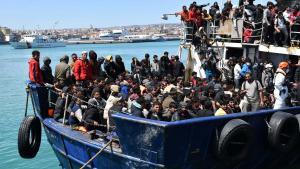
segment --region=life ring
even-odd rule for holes
[[[19,153],[22,158],[34,158],[36,155],[39,149],[41,141],[41,124],[39,119],[35,116],[26,116],[23,120],[20,126],[18,134],[18,149]]]
[[[252,142],[253,134],[253,130],[249,123],[245,122],[244,120],[238,119],[234,119],[227,122],[227,123],[223,128],[221,132],[220,136],[217,142],[217,154],[220,159],[226,163],[230,163],[230,164],[238,162],[244,159],[248,156],[247,155],[250,150]]]
[[[289,113],[283,112],[277,112],[272,115],[270,120],[269,122],[268,139],[271,146],[277,150],[281,152],[288,152],[292,150],[296,145],[299,139],[299,123],[296,117],[293,115]]]

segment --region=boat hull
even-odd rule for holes
[[[63,42],[58,42],[54,43],[32,43],[32,48],[51,48],[60,47],[64,47],[67,45]]]
[[[18,49],[27,49],[32,47],[30,43],[26,42],[12,42],[10,43],[13,48]]]
[[[197,118],[173,122],[156,121],[117,113],[112,115],[116,125],[116,131],[120,145],[120,148],[107,147],[87,168],[115,169],[143,168],[186,169],[230,169],[234,168],[243,169],[282,169],[291,165],[299,164],[300,152],[300,145],[286,153],[279,152],[275,148],[271,146],[268,140],[268,121],[273,114],[279,111],[294,114],[300,114],[300,107],[293,107],[279,110],[263,110],[255,112],[231,114],[226,116]],[[79,168],[101,149],[108,141],[104,139],[99,139],[93,140],[86,134],[75,131],[52,118],[47,118],[48,100],[48,92],[46,88],[30,85],[33,94],[33,98],[38,115],[42,122],[49,142],[63,168]],[[224,161],[221,161],[216,155],[216,136],[227,122],[234,119],[241,119],[250,124],[255,136],[251,145],[251,148],[245,159],[234,164],[228,164]]]
[[[64,47],[67,45],[63,42],[53,43],[37,43],[15,42],[11,42],[12,47],[16,49],[21,49],[36,48],[53,48],[60,47]]]
[[[67,128],[60,123],[58,123],[52,119],[45,119],[43,123],[46,134],[49,142],[59,161],[62,168],[70,169],[79,168],[82,166],[93,156],[102,148],[105,142],[97,142],[85,137],[79,132],[72,131],[70,128]],[[125,155],[119,152],[115,152],[114,148],[108,147],[85,168],[122,169],[130,169],[134,168],[149,169],[158,169],[163,168],[163,166],[147,162],[140,159]]]

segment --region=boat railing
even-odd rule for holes
[[[257,44],[261,44],[262,42],[263,30],[263,26],[262,22],[250,22],[246,20],[244,20],[243,27],[243,34],[242,39],[243,37],[243,43]],[[251,33],[251,35],[245,35],[246,32],[248,28],[246,27],[249,26],[254,28],[252,29],[251,27],[249,30]]]
[[[214,41],[231,42],[242,43],[242,30],[243,24],[242,19],[228,19],[224,20],[215,20],[207,22],[206,28],[207,26],[207,33],[209,38],[214,42]]]
[[[182,44],[191,44],[193,42],[195,29],[193,28],[195,28],[195,24],[192,22],[182,22],[182,31],[183,35],[181,39]]]
[[[290,38],[291,44],[293,46],[300,46],[300,24],[296,23],[290,26],[290,36],[289,34]]]
[[[77,97],[76,96],[69,93],[64,93],[65,95],[65,97],[64,112],[62,120],[62,124],[65,125],[66,123],[67,112],[69,114],[72,112],[68,111],[68,107],[72,99],[76,99],[80,100],[80,102],[84,103],[85,106],[89,106],[96,108],[103,111],[105,110],[105,108],[97,106],[97,105],[90,103],[84,100]],[[56,106],[56,104],[53,99],[53,94],[57,96],[57,97],[61,94],[58,92],[62,92],[62,90],[57,88],[53,89],[49,88],[48,90],[49,92],[48,99],[50,106],[51,107]],[[111,130],[113,130],[116,128],[113,126],[109,126],[110,131]],[[106,125],[101,125],[101,124],[98,126],[103,127],[109,127]],[[116,111],[111,110],[108,110],[115,113],[121,113]],[[85,121],[82,122],[86,123]],[[86,108],[88,107],[84,107]]]

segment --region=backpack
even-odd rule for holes
[[[246,82],[247,81],[243,82],[242,87],[241,89],[244,90],[246,89]],[[256,87],[256,90],[258,90],[259,84],[258,86],[258,82],[259,81],[255,80],[254,81],[256,85],[255,89]],[[245,93],[245,96],[248,102],[251,103],[250,99]]]
[[[266,86],[264,87],[269,88],[275,87],[274,86],[274,74],[271,72],[266,72],[265,79],[264,78],[264,83]]]
[[[247,81],[243,82],[242,86],[242,90],[245,90],[246,88],[246,82]],[[258,90],[259,84],[258,86],[258,82],[259,81],[255,80],[254,81],[256,85],[256,90]]]

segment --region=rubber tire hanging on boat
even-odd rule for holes
[[[230,164],[238,162],[246,158],[251,147],[253,136],[253,130],[249,123],[245,122],[244,120],[238,119],[234,119],[227,122],[227,123],[223,128],[217,143],[217,154],[220,159],[225,162]]]
[[[296,119],[297,118],[299,125],[299,133],[300,131],[300,114],[295,115]]]
[[[31,116],[26,116],[23,120],[20,126],[18,136],[18,150],[21,157],[26,159],[33,158],[35,157],[39,149],[41,141],[41,124],[39,119],[35,116]]]
[[[268,138],[270,145],[277,150],[281,152],[288,152],[290,151],[296,146],[299,139],[299,123],[297,118],[293,115],[289,113],[283,112],[275,112],[271,117],[270,122],[269,120]]]

